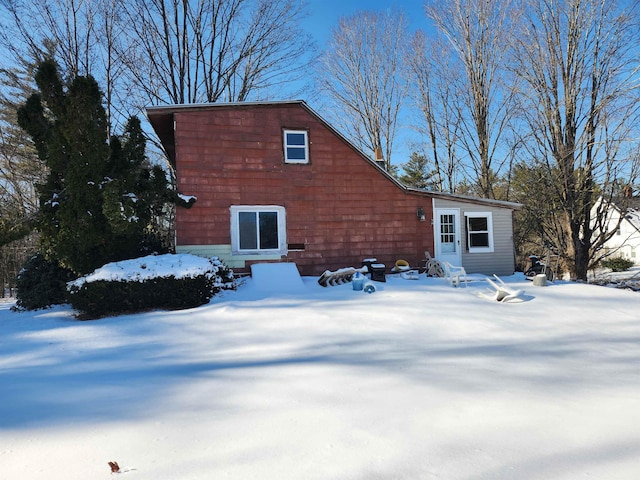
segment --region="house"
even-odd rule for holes
[[[191,209],[178,209],[176,216],[176,251],[217,257],[239,272],[247,271],[252,263],[268,261],[295,262],[302,275],[318,275],[327,270],[360,265],[363,259],[375,258],[390,269],[399,258],[420,267],[427,251],[456,265],[462,265],[470,272],[507,275],[514,272],[512,213],[520,204],[423,191],[405,187],[359,150],[303,101],[181,105],[148,107],[147,114],[175,170],[179,192],[198,198]]]
[[[597,223],[594,225],[598,231],[605,234],[614,233],[603,245],[604,253],[613,257],[622,257],[631,261],[636,265],[640,265],[640,198],[632,196],[631,190],[626,190],[624,197],[615,202],[604,202],[600,197],[592,210],[592,217],[601,219],[601,227],[597,229]]]

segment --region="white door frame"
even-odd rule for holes
[[[435,258],[438,260],[445,260],[453,265],[462,266],[461,244],[461,240],[460,208],[434,208],[434,242]],[[445,239],[450,241],[444,242]]]

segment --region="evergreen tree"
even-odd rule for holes
[[[559,251],[564,251],[567,240],[560,221],[561,209],[561,200],[556,187],[557,169],[549,167],[546,163],[532,158],[527,162],[519,162],[512,168],[511,185],[511,195],[510,200],[523,204],[523,209],[514,212],[514,239],[518,260],[521,267],[525,268],[530,254],[541,254],[544,250],[545,246],[550,245]]]
[[[167,205],[178,201],[177,196],[169,187],[165,171],[158,165],[150,165],[146,156],[146,140],[139,119],[133,116],[126,124],[122,137],[111,137],[111,152],[103,189],[103,212],[106,217],[112,231],[118,238],[119,247],[129,251],[145,253],[161,249],[161,238],[163,234],[156,226],[159,218],[164,216]]]
[[[61,79],[55,63],[48,59],[39,66],[35,78],[39,91],[30,96],[25,105],[18,110],[18,123],[32,136],[39,158],[46,164],[49,172],[45,182],[38,186],[40,210],[37,226],[41,235],[41,244],[44,255],[79,274],[89,272],[105,263],[134,257],[144,252],[145,236],[151,216],[166,201],[172,198],[164,173],[147,165],[145,154],[145,141],[138,119],[131,118],[122,137],[108,138],[107,116],[102,105],[102,94],[96,81],[91,77],[77,76],[66,85]]]
[[[431,188],[433,183],[431,179],[435,173],[429,170],[429,162],[426,156],[413,151],[408,162],[402,165],[404,173],[399,178],[400,181],[407,186],[422,189]]]

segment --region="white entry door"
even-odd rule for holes
[[[459,221],[460,213],[459,209],[435,209],[435,258],[441,260],[445,260],[453,265],[460,266],[461,262],[460,223]]]

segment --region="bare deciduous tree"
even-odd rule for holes
[[[22,98],[31,93],[30,81],[26,77],[31,67],[26,66],[22,69],[0,69],[0,246],[22,236],[28,232],[38,205],[35,185],[45,177],[46,172],[37,156],[31,139],[17,124],[16,113]]]
[[[136,85],[146,103],[186,103],[228,101],[244,101],[251,98],[265,98],[279,83],[290,82],[299,77],[305,64],[303,60],[312,50],[310,37],[302,32],[299,23],[304,13],[303,4],[293,0],[230,0],[222,2],[213,0],[151,0],[144,2],[122,2],[130,26],[129,53],[123,56],[132,82]]]
[[[457,151],[460,133],[460,121],[455,103],[456,94],[451,79],[456,77],[458,73],[450,63],[446,48],[438,40],[430,41],[423,32],[419,31],[412,37],[408,57],[408,66],[413,87],[409,93],[421,114],[422,121],[416,123],[416,129],[426,141],[425,149],[429,152],[433,165],[435,187],[440,191],[455,193],[462,165]]]
[[[11,49],[15,57],[26,59],[36,63],[48,55],[47,46],[53,45],[56,59],[67,76],[94,74],[93,69],[99,44],[95,29],[95,21],[101,16],[101,12],[97,7],[99,3],[89,0],[39,0],[33,1],[1,0],[0,4],[11,20],[9,25],[5,25],[5,31],[2,40],[3,47]]]
[[[0,5],[7,14],[8,21],[0,41],[10,51],[13,58],[27,58],[35,64],[47,57],[43,45],[52,45],[54,56],[66,77],[91,74],[105,89],[108,111],[115,124],[124,122],[131,112],[150,104],[231,101],[268,98],[279,89],[300,79],[304,70],[314,53],[312,38],[301,30],[300,22],[305,13],[304,3],[296,0],[151,0],[144,2],[127,0],[0,0]]]
[[[377,12],[371,11],[362,11],[350,17],[342,18],[332,32],[328,47],[319,62],[316,70],[320,89],[327,94],[335,110],[335,121],[359,147],[373,154],[379,149],[383,152],[386,170],[391,170],[391,155],[400,109],[407,93],[407,81],[402,77],[407,24],[404,14],[398,11]]]
[[[595,231],[594,226],[603,223],[604,208],[593,218],[592,210],[599,194],[611,198],[622,178],[632,183],[637,168],[636,135],[631,134],[638,120],[637,59],[638,39],[635,12],[620,2],[609,0],[541,0],[529,3],[521,31],[515,37],[515,56],[514,71],[524,83],[518,97],[524,102],[521,110],[528,134],[526,142],[531,157],[542,159],[554,181],[555,197],[559,203],[560,247],[565,253],[566,264],[573,278],[585,280],[595,254],[606,238]]]
[[[451,97],[451,108],[456,108],[460,129],[459,141],[472,165],[479,194],[488,198],[495,198],[493,187],[496,175],[502,168],[506,154],[499,152],[500,140],[507,127],[511,113],[511,92],[505,85],[503,78],[508,41],[511,31],[511,19],[518,16],[514,13],[511,0],[498,1],[476,0],[429,0],[426,5],[427,16],[432,19],[441,34],[445,36],[451,48],[449,54],[458,61],[464,74],[447,78],[455,90],[455,95]]]
[[[108,125],[109,133],[128,117],[127,104],[120,101],[128,95],[115,96],[122,73],[122,63],[116,56],[114,51],[115,37],[123,37],[120,23],[121,0],[0,0],[0,11],[4,11],[9,21],[4,26],[4,33],[0,35],[0,45],[10,53],[9,63],[16,65],[37,64],[48,58],[54,58],[66,78],[90,75],[97,79],[105,90],[105,101],[109,119]]]

